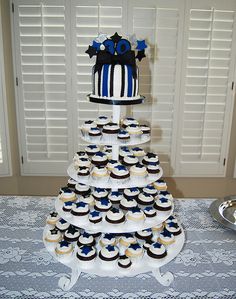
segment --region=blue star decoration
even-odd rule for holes
[[[103,188],[98,188],[100,187],[97,188],[96,186],[95,191],[99,193],[105,192],[105,189]]]
[[[105,155],[105,153],[104,153],[100,151],[96,153],[95,156],[104,157]]]
[[[168,220],[174,220],[175,218],[175,217],[171,215],[172,216],[169,216]]]
[[[101,43],[97,43],[96,41],[93,41],[92,47],[96,49],[96,51],[99,51],[100,49]]]
[[[106,121],[107,117],[105,116],[99,116],[98,118],[101,120],[105,119]]]
[[[61,248],[62,247],[69,247],[69,245],[70,243],[64,240],[63,240],[59,242]]]
[[[85,245],[81,247],[81,252],[86,255],[88,255],[88,253],[89,253],[94,249],[90,246]]]
[[[149,154],[148,152],[146,156],[149,158],[156,158],[157,157],[156,154],[152,153],[149,152]]]
[[[124,166],[122,165],[118,165],[114,167],[120,171],[124,170],[124,171],[128,169]]]
[[[148,198],[151,198],[152,196],[152,195],[145,192],[143,192],[143,195]]]
[[[168,201],[168,199],[164,197],[162,197],[159,199],[161,203],[167,203]]]
[[[86,158],[80,158],[79,160],[83,162],[85,162],[89,160]]]
[[[93,149],[97,148],[97,146],[95,145],[88,145],[88,148]]]
[[[158,166],[158,163],[156,162],[148,162],[148,165],[151,166]]]
[[[132,192],[137,192],[138,190],[138,188],[136,187],[132,187],[134,188],[130,188],[128,189]]]
[[[155,242],[155,244],[154,242],[152,246],[155,248],[161,248],[162,246],[163,245],[157,242]]]
[[[69,201],[67,202],[65,202],[64,205],[67,206],[72,206],[73,204],[73,202]]]
[[[178,224],[174,222],[172,222],[168,223],[169,228],[170,227],[173,227],[177,229],[178,227],[179,229],[179,225]]]
[[[140,50],[145,50],[143,49],[147,48],[147,46],[145,42],[145,40],[137,40],[137,44],[136,49],[142,51]]]
[[[151,185],[147,185],[146,188],[150,190],[155,190],[155,187]]]
[[[112,213],[119,213],[119,209],[115,208],[113,208],[111,209]]]
[[[100,199],[101,205],[108,206],[109,202],[110,201],[106,198],[102,198]]]
[[[109,252],[115,251],[115,247],[112,245],[107,245],[106,248]]]
[[[132,125],[128,125],[132,128],[135,128],[139,126],[135,124],[130,124]]]
[[[85,121],[85,124],[91,124],[95,121],[91,120],[87,120],[89,121]]]
[[[80,202],[76,203],[76,206],[77,208],[82,207],[86,207],[87,203],[83,202]]]
[[[79,151],[78,150],[77,155],[81,156],[85,156],[87,154],[83,151]],[[74,179],[73,181],[75,181]]]
[[[172,236],[172,234],[166,229],[164,229],[162,233],[161,231],[161,235],[165,236],[163,237],[167,237],[171,238]]]
[[[131,208],[132,213],[140,213],[141,209],[138,207],[135,207]]]
[[[129,148],[127,147],[121,147],[121,150],[126,152],[130,152]]]
[[[89,238],[90,236],[91,235],[86,232],[84,232],[83,235],[84,238]]]
[[[134,250],[140,249],[142,247],[137,243],[133,243],[135,244],[132,244],[128,247]]]
[[[138,168],[144,168],[144,167],[141,163],[137,163],[135,166]]]
[[[134,147],[133,149],[132,147],[132,151],[138,151],[142,150],[142,149],[138,147]]]
[[[59,221],[61,224],[65,224],[67,222],[65,220],[61,218]]]
[[[118,191],[112,191],[111,194],[112,196],[116,196],[117,197],[122,195],[122,193]]]
[[[89,213],[91,214],[90,215],[93,217],[97,217],[101,214],[97,211],[93,211]]]
[[[171,194],[167,191],[160,191],[159,194],[164,196],[169,195]]]
[[[114,237],[114,235],[112,234],[108,234],[110,233],[104,235],[104,239],[112,240]]]
[[[145,207],[144,210],[146,211],[150,211],[154,209],[151,207]]]
[[[50,213],[50,216],[53,217],[57,217],[58,215],[58,213],[57,212],[54,212]]]

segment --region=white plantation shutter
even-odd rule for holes
[[[177,150],[176,172],[178,175],[209,176],[222,176],[225,172],[224,164],[227,157],[228,146],[233,103],[233,91],[231,87],[233,79],[234,66],[235,62],[235,26],[236,18],[235,14],[236,6],[236,1],[207,1],[191,1],[192,5],[187,8],[187,22],[184,26],[189,29],[185,42],[185,55],[183,64],[184,68],[183,77],[183,88],[180,105],[181,111],[179,118],[179,138]]]
[[[19,85],[17,89],[18,97],[17,103],[20,128],[20,146],[23,164],[22,165],[22,174],[34,174],[38,175],[51,174],[57,175],[66,174],[66,169],[68,164],[71,159],[73,151],[71,133],[72,126],[70,108],[69,110],[71,97],[70,92],[70,57],[69,53],[70,37],[70,29],[67,25],[70,17],[66,13],[65,1],[59,0],[31,1],[23,0],[15,1],[14,22],[16,53],[15,59],[17,80]]]
[[[88,54],[85,52],[92,41],[99,33],[105,33],[112,36],[116,31],[121,35],[127,33],[126,18],[126,14],[125,1],[119,0],[90,0],[86,1],[80,0],[72,1],[72,20],[74,20],[72,27],[73,28],[72,39],[73,57],[77,60],[72,64],[73,70],[73,75],[72,79],[75,87],[74,96],[77,100],[77,105],[74,118],[77,119],[77,125],[78,129],[75,133],[75,137],[78,141],[79,148],[85,144],[80,138],[80,132],[79,127],[83,124],[85,120],[91,119],[95,119],[100,115],[104,115],[111,116],[112,110],[112,106],[92,103],[87,99],[87,95],[92,92],[92,86],[91,82],[92,76],[92,67],[95,63],[95,57],[91,60]]]
[[[5,81],[4,62],[3,53],[3,49],[1,22],[1,9],[0,11],[0,176],[7,176],[11,175],[11,167],[10,148],[8,130],[8,124],[7,111],[6,102]]]
[[[179,96],[181,49],[184,10],[183,7],[183,1],[149,1],[137,0],[130,2],[129,13],[130,13],[129,22],[129,27],[131,32],[136,34],[138,39],[145,39],[150,47],[146,58],[140,63],[138,63],[140,72],[140,93],[146,97],[145,104],[141,105],[133,106],[133,115],[137,118],[150,123],[152,130],[152,137],[150,145],[151,149],[158,153],[165,175],[172,174],[171,164],[171,160],[175,154],[175,116],[177,104]]]

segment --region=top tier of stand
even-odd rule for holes
[[[101,104],[116,105],[131,105],[142,104],[144,102],[145,98],[144,96],[141,96],[136,99],[130,100],[114,100],[107,98],[100,97],[96,97],[95,95],[90,94],[87,96],[91,103],[92,102]]]

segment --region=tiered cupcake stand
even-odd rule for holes
[[[170,285],[174,278],[171,272],[167,272],[161,275],[160,268],[175,258],[181,250],[183,246],[185,238],[183,230],[181,227],[181,234],[175,236],[175,242],[167,247],[167,255],[165,258],[152,260],[144,253],[143,257],[134,262],[129,269],[122,269],[117,264],[110,267],[103,268],[98,257],[94,262],[88,266],[81,266],[78,262],[75,249],[71,257],[65,260],[60,259],[45,240],[46,233],[51,227],[46,225],[43,238],[45,246],[53,257],[71,269],[71,275],[60,277],[58,285],[64,290],[69,290],[76,282],[82,272],[99,275],[100,276],[115,277],[134,276],[141,273],[149,272],[151,271],[158,282],[165,286]],[[153,227],[164,222],[173,212],[173,202],[172,205],[172,209],[168,211],[158,213],[158,215],[141,223],[110,224],[104,221],[100,224],[91,224],[88,220],[82,221],[80,219],[72,216],[62,210],[63,203],[58,197],[55,202],[55,208],[59,216],[74,226],[84,229],[91,232],[112,233],[123,233],[139,231]],[[163,174],[161,167],[158,175],[149,177],[146,179],[140,179],[138,182],[131,179],[126,183],[113,183],[110,181],[101,184],[100,182],[92,179],[89,179],[86,183],[92,187],[97,187],[111,189],[112,191],[134,187],[143,187],[159,179]],[[110,101],[105,104],[111,104],[113,105],[113,123],[119,123],[120,119],[120,105],[126,105],[126,101],[120,101],[119,104]],[[124,144],[118,141],[116,142],[112,141],[110,145],[112,145],[112,159],[118,160],[119,152],[119,147]],[[81,182],[72,163],[68,169],[69,176],[80,183],[85,183],[84,181]],[[144,138],[137,142],[131,141],[125,144],[126,146],[148,142],[151,138]],[[91,143],[88,137],[83,136],[84,141]],[[103,145],[103,140],[98,142],[92,142],[95,144]],[[97,102],[91,97],[90,101]],[[104,100],[99,103],[106,103]],[[109,145],[105,141],[104,145]]]

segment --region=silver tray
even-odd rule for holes
[[[223,225],[234,230],[236,230],[236,195],[232,196],[228,196],[222,199],[219,199],[215,201],[210,205],[209,209],[211,214],[214,219]]]

